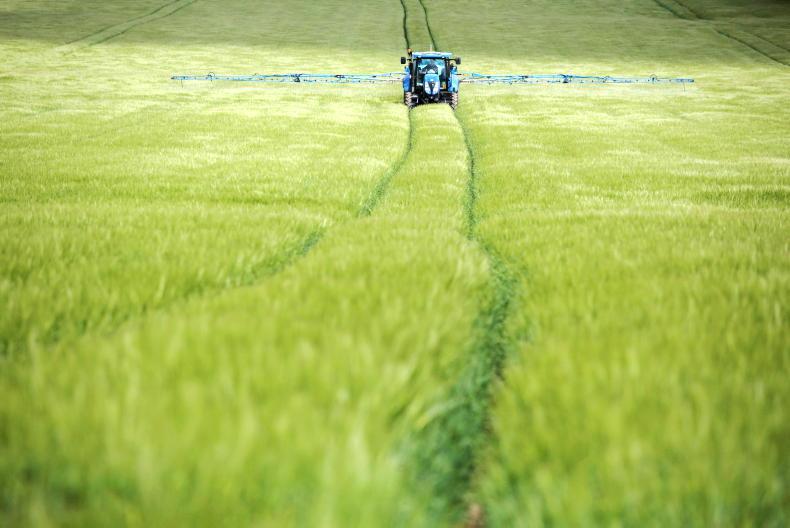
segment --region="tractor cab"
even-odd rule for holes
[[[400,64],[405,64],[405,76],[403,80],[404,102],[407,106],[412,107],[420,104],[445,102],[456,108],[458,101],[458,81],[456,65],[460,65],[461,61],[459,57],[453,58],[452,53],[436,52],[413,52],[408,49],[408,58],[402,56]]]

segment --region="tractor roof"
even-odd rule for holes
[[[430,51],[428,52],[413,52],[412,55],[413,58],[427,58],[444,59],[448,59],[452,58],[452,53],[448,52],[440,52]]]

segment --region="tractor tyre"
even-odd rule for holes
[[[459,100],[459,93],[455,92],[451,94],[450,101],[450,105],[453,110],[457,108]]]
[[[412,92],[404,92],[404,103],[408,108],[412,108],[414,105],[413,101]]]

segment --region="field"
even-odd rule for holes
[[[785,527],[790,521],[790,39],[790,4],[777,0],[537,0],[526,2],[453,0],[169,0],[109,1],[1,0],[0,5],[0,486],[0,525],[21,526],[738,526]],[[694,85],[462,85],[459,109],[437,104],[406,109],[399,85],[269,85],[173,82],[173,73],[396,72],[406,46],[454,51],[467,71],[694,77]]]

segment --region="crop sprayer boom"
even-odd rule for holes
[[[170,78],[177,81],[223,81],[279,83],[354,84],[387,84],[402,83],[404,96],[403,101],[409,107],[430,103],[448,103],[454,110],[459,102],[460,84],[611,84],[684,84],[694,83],[694,78],[620,77],[566,74],[486,74],[457,71],[462,59],[448,52],[413,52],[410,48],[406,57],[401,57],[401,64],[405,65],[404,71],[373,74],[343,74],[297,73],[238,75],[219,75],[212,73],[204,75],[175,75]]]
[[[176,75],[171,77],[172,80],[185,81],[234,81],[280,83],[321,83],[344,84],[367,83],[401,83],[402,74],[396,73],[370,74],[322,74],[300,73],[274,74],[230,75],[219,75],[210,73],[205,75]]]
[[[660,78],[655,76],[647,77],[619,77],[564,74],[538,74],[516,75],[495,75],[460,72],[461,82],[467,84],[563,84],[572,83],[583,84],[587,83],[606,84],[626,84],[689,83],[693,83],[694,79],[686,78]]]

